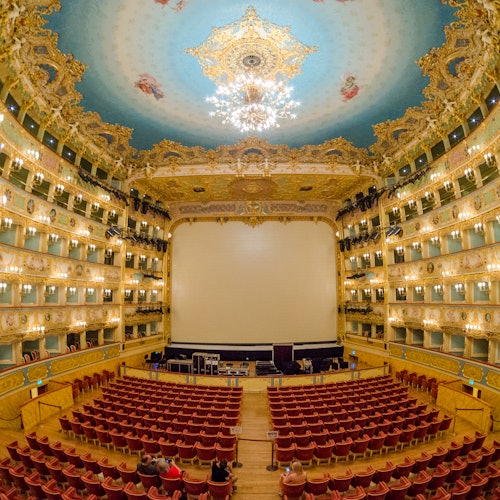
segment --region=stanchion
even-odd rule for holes
[[[271,464],[266,467],[266,470],[271,471],[276,471],[278,468],[276,464],[274,462],[274,441],[277,437],[278,435],[278,431],[268,431],[266,436],[271,442],[272,447],[271,450]]]
[[[232,467],[235,468],[241,468],[243,464],[238,461],[238,443],[239,441],[237,437],[236,439],[236,451],[235,460],[232,464]]]
[[[238,437],[242,432],[242,427],[240,426],[231,426],[230,431],[231,435],[235,435],[236,436],[236,440],[235,444],[236,448],[235,461],[234,460],[231,467],[238,468],[242,467],[242,463],[238,462]]]

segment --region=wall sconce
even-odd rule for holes
[[[355,297],[357,294],[358,293],[356,289],[351,289],[350,292],[353,297]]]
[[[452,192],[454,189],[453,183],[449,180],[446,180],[443,185],[446,192]]]
[[[478,282],[477,286],[479,291],[485,293],[489,291],[489,283],[487,282]]]
[[[426,200],[430,202],[431,201],[434,199],[434,193],[432,192],[427,191],[426,190],[425,195]]]
[[[110,249],[106,249],[105,252],[106,257],[112,257],[113,255],[113,249],[109,248]]]
[[[44,174],[39,172],[34,175],[32,183],[36,186],[40,186],[43,183],[44,179]]]
[[[470,156],[476,152],[479,151],[480,147],[479,145],[473,145],[467,148],[467,155]]]
[[[146,262],[146,255],[139,255],[139,262],[143,263]]]
[[[112,294],[112,290],[107,288],[103,290],[103,297],[106,298],[111,298]]]
[[[86,295],[89,296],[93,296],[95,293],[95,289],[91,287],[88,287],[86,290]]]
[[[398,246],[395,248],[397,255],[402,256],[404,255],[405,251],[403,246]]]
[[[16,157],[13,162],[11,166],[11,171],[15,172],[19,172],[21,169],[23,165],[24,161],[20,158]]]
[[[132,252],[126,252],[125,257],[127,261],[133,260],[132,259]]]
[[[96,250],[96,245],[94,244],[89,244],[87,248],[87,253],[90,254],[94,253]]]
[[[75,239],[71,239],[69,243],[70,250],[71,249],[76,249],[79,245],[79,241]]]
[[[152,290],[151,292],[152,296],[157,296],[158,292],[157,290]]]
[[[55,244],[59,240],[59,236],[57,234],[53,233],[50,233],[48,237],[48,243],[51,244]]]
[[[127,298],[127,299],[131,297],[132,293],[133,292],[129,289],[125,289],[124,292],[125,298]]]
[[[383,252],[381,250],[377,250],[375,253],[377,259],[380,260],[381,260],[383,256]]]
[[[64,192],[65,188],[64,185],[60,184],[57,184],[54,189],[54,194],[57,196],[61,196]]]
[[[465,169],[464,173],[466,178],[470,181],[474,180],[475,176],[474,171],[470,167],[466,169]]]
[[[79,194],[74,197],[74,205],[79,205],[81,204],[83,200],[83,195],[81,194]]]
[[[51,285],[52,286],[46,286],[45,288],[45,292],[46,296],[51,296],[55,295],[56,289],[56,287]]]
[[[363,291],[366,296],[369,297],[370,297],[372,293],[371,289],[364,289]]]
[[[365,253],[364,255],[363,253],[363,259],[367,262],[369,263],[370,261],[370,255],[369,253]]]
[[[141,224],[141,229],[147,229],[148,227],[148,222],[143,220],[142,222],[141,220],[140,226]]]
[[[350,259],[350,260],[352,263],[356,262],[356,258],[355,256],[351,256]]]
[[[434,292],[438,295],[443,295],[444,292],[443,287],[442,285],[434,285]]]
[[[158,257],[154,257],[153,259],[153,263],[157,264],[159,262],[159,258]]]
[[[100,204],[97,202],[93,202],[91,206],[91,211],[95,213],[99,211],[100,207]]]
[[[108,212],[108,219],[114,219],[116,216],[116,211],[114,210],[112,210]]]
[[[383,298],[385,294],[385,290],[382,288],[378,288],[377,291],[377,295],[381,298]]]
[[[392,213],[393,211],[394,216],[398,217],[400,213],[400,208],[396,206],[392,208]]]
[[[398,287],[396,290],[397,295],[400,297],[405,297],[406,295],[406,288],[404,287]]]
[[[32,328],[32,331],[38,334],[43,335],[43,334],[45,331],[45,326],[36,326]]]
[[[417,295],[424,295],[424,288],[421,286],[415,286],[414,290]]]
[[[487,165],[492,166],[496,163],[496,159],[494,155],[490,152],[484,154],[484,158]]]
[[[451,235],[452,239],[457,240],[461,239],[461,234],[459,230],[455,230],[451,232]]]
[[[144,290],[139,290],[138,294],[140,298],[145,298],[146,296],[146,291]]]
[[[5,294],[7,290],[7,283],[0,283],[0,294]]]
[[[67,296],[75,296],[77,292],[77,288],[75,287],[68,287],[66,292],[67,294]]]
[[[0,222],[0,229],[5,230],[9,229],[13,226],[12,225],[13,222],[11,218],[3,218]]]
[[[430,241],[433,246],[440,247],[440,238],[437,236],[433,236],[435,237],[431,237]]]
[[[422,248],[420,242],[413,242],[412,245],[413,249],[417,252],[420,252]]]
[[[481,222],[477,222],[479,223],[474,224],[474,231],[479,234],[484,234],[484,227],[482,223]]]
[[[415,200],[412,199],[408,201],[408,206],[411,210],[415,209],[416,205],[416,204]]]
[[[31,294],[33,286],[29,284],[23,284],[21,290],[22,295],[25,296]]]
[[[26,229],[25,234],[26,238],[31,238],[35,236],[36,234],[36,228],[31,226],[27,228]]]

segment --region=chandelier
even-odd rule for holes
[[[299,102],[291,99],[292,88],[282,82],[264,79],[252,73],[238,75],[235,80],[227,84],[221,84],[217,87],[216,94],[207,98],[207,102],[214,105],[215,111],[210,112],[210,116],[221,117],[223,124],[230,124],[242,132],[256,131],[260,132],[267,129],[281,127],[277,119],[292,119],[297,116],[292,111],[299,106]]]
[[[291,32],[289,27],[277,25],[259,17],[254,7],[248,7],[244,16],[234,22],[219,28],[213,28],[210,36],[197,47],[186,49],[187,53],[197,57],[202,69],[202,73],[216,84],[216,93],[206,99],[216,108],[209,115],[222,118],[222,124],[230,124],[242,132],[261,131],[280,126],[278,120],[295,118],[294,110],[300,103],[291,98],[292,88],[286,84],[299,74],[303,63],[308,55],[316,51],[316,47],[302,44]]]

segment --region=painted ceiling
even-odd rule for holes
[[[212,149],[220,145],[235,144],[246,136],[209,115],[211,108],[205,98],[215,92],[215,83],[202,74],[199,61],[186,50],[198,46],[210,35],[213,28],[221,27],[241,19],[252,5],[258,16],[276,25],[289,27],[291,33],[303,44],[316,49],[305,58],[300,72],[291,81],[293,97],[301,102],[296,120],[282,120],[280,128],[251,134],[273,144],[285,144],[293,148],[320,144],[340,136],[359,148],[368,148],[375,140],[372,125],[402,117],[407,108],[420,105],[424,99],[422,91],[428,83],[416,61],[445,41],[444,28],[455,20],[453,8],[437,0],[255,0],[250,3],[237,0],[60,0],[61,9],[47,16],[47,28],[58,34],[57,49],[66,54],[70,53],[87,68],[76,87],[83,97],[80,103],[84,110],[97,112],[105,122],[122,125],[132,130],[130,145],[139,150],[148,150],[165,138],[189,147],[196,146]],[[150,83],[141,86],[141,79]]]

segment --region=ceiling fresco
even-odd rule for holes
[[[149,149],[164,138],[189,146],[216,147],[220,144],[234,144],[246,136],[208,115],[212,107],[204,100],[215,91],[215,84],[203,74],[197,59],[187,51],[199,45],[210,35],[212,28],[226,25],[243,17],[250,4],[260,17],[280,26],[287,26],[302,43],[317,48],[305,60],[301,70],[291,82],[294,98],[301,103],[295,120],[281,123],[281,128],[254,134],[276,144],[286,144],[295,148],[308,144],[319,144],[340,135],[358,147],[368,147],[374,140],[372,124],[402,116],[406,108],[420,104],[423,99],[421,92],[428,82],[416,61],[432,48],[441,46],[445,40],[443,29],[452,22],[454,9],[438,0],[253,0],[249,3],[237,0],[109,0],[102,2],[83,0],[61,0],[61,9],[48,17],[48,28],[58,34],[58,48],[65,53],[70,53],[87,68],[76,87],[83,97],[81,103],[85,110],[99,112],[104,121],[120,124],[133,129],[131,145],[138,149]]]

